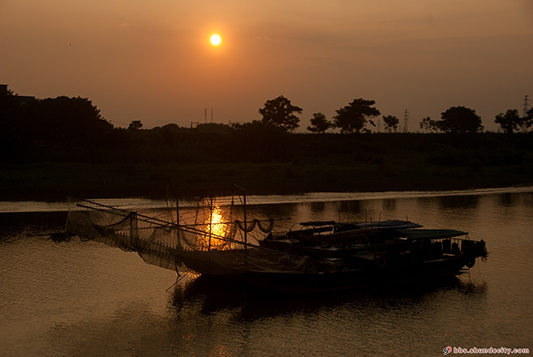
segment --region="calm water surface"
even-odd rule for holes
[[[336,194],[308,196],[263,198],[263,202],[271,202],[266,207],[274,216],[291,218],[282,222],[284,229],[304,220],[363,220],[408,219],[430,228],[448,228],[468,231],[471,239],[485,239],[490,255],[487,263],[478,262],[470,272],[454,279],[302,297],[275,295],[231,283],[185,278],[175,285],[176,273],[146,264],[134,253],[128,253],[101,244],[74,239],[69,243],[56,244],[48,239],[50,233],[61,230],[67,215],[54,205],[38,209],[6,209],[0,216],[0,356],[363,356],[367,355],[404,356],[440,356],[444,347],[487,347],[533,348],[533,189],[510,190],[460,192],[434,195],[421,193],[360,196]]]

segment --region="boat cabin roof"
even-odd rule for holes
[[[287,232],[287,236],[291,236],[306,235],[317,233],[328,232],[332,230],[332,228],[330,227],[319,227],[317,228],[304,229],[300,230],[292,231]]]
[[[386,221],[370,222],[364,222],[344,223],[340,223],[336,224],[336,231],[342,231],[360,229],[367,229],[396,230],[423,227],[420,224],[408,221],[400,220],[384,220]]]
[[[448,229],[400,229],[395,231],[399,236],[404,237],[411,240],[424,239],[424,240],[441,239],[450,238],[460,236],[465,236],[469,233],[461,231]]]
[[[300,225],[305,227],[309,226],[313,226],[317,227],[318,226],[333,225],[337,222],[333,221],[309,221],[307,222],[301,222]]]

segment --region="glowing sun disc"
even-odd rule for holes
[[[210,40],[213,45],[215,45],[215,46],[220,44],[221,40],[220,36],[216,34],[212,36]]]

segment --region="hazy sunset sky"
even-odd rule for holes
[[[330,120],[337,110],[356,98],[373,99],[382,114],[403,117],[406,108],[410,113],[409,131],[417,131],[422,118],[440,119],[440,113],[452,106],[464,106],[477,110],[487,130],[496,130],[494,116],[508,109],[520,109],[526,94],[533,100],[533,0],[339,0],[321,1],[309,0],[229,1],[183,0],[0,0],[0,81],[16,93],[44,98],[61,96],[89,98],[115,126],[126,126],[133,120],[141,120],[146,128],[172,123],[187,127],[192,122],[204,122],[204,111],[213,109],[215,123],[244,122],[262,118],[258,111],[268,99],[283,95],[303,109],[299,131],[305,131],[314,112],[323,112]],[[208,41],[215,32],[223,39],[218,47]]]

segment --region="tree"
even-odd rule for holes
[[[180,128],[177,124],[173,123],[169,123],[161,127],[160,132],[160,139],[162,144],[169,147],[173,148],[179,140],[179,136],[188,129]]]
[[[327,130],[333,126],[333,123],[327,120],[326,117],[323,113],[318,112],[313,114],[313,118],[311,120],[310,118],[311,126],[306,127],[308,128],[306,129],[314,133],[323,133]]]
[[[528,115],[524,118],[522,118],[522,120],[521,124],[525,125],[528,128],[532,126],[533,124],[533,108],[532,108],[528,110],[526,114]]]
[[[452,107],[441,114],[442,120],[436,122],[436,125],[441,131],[449,133],[474,133],[482,130],[481,119],[475,112],[475,110],[461,106],[457,107]]]
[[[422,122],[420,124],[420,129],[425,130],[426,134],[429,130],[430,132],[434,131],[438,131],[439,129],[437,125],[437,122],[433,120],[429,117],[425,117],[427,118],[423,118]]]
[[[113,125],[101,117],[100,110],[95,106],[93,106],[91,101],[86,98],[76,97],[71,98],[64,96],[44,99],[36,101],[36,115],[37,121],[34,128],[37,133],[38,140],[52,147],[60,145],[64,151],[69,151],[73,146],[92,147],[97,147],[103,144],[106,135],[113,129]]]
[[[143,126],[142,122],[139,120],[134,120],[133,122],[132,120],[128,127],[128,130],[140,130]]]
[[[519,130],[522,120],[519,116],[517,109],[509,109],[505,114],[503,113],[498,114],[495,118],[495,123],[499,124],[502,129],[507,133],[512,134],[514,130]]]
[[[230,126],[234,129],[233,138],[229,147],[230,156],[237,158],[248,160],[253,160],[257,162],[267,162],[273,160],[290,158],[290,154],[293,150],[289,147],[293,141],[288,139],[291,135],[284,128],[270,124],[266,124],[259,120],[253,120],[244,124],[234,123]]]
[[[399,118],[398,118],[395,116],[383,116],[384,125],[384,129],[388,132],[390,133],[392,132],[396,132],[398,128],[399,122]]]
[[[294,113],[302,114],[302,108],[292,105],[290,100],[282,96],[280,96],[274,99],[266,101],[263,108],[259,109],[259,113],[263,116],[262,122],[265,124],[270,124],[282,128],[287,131],[293,130],[299,127],[299,122],[300,120]]]
[[[379,110],[371,106],[375,104],[375,100],[367,100],[360,98],[354,100],[347,106],[336,110],[337,114],[334,118],[334,125],[339,128],[340,128],[342,133],[360,133],[368,121],[375,126],[375,125],[371,119],[381,114]]]

